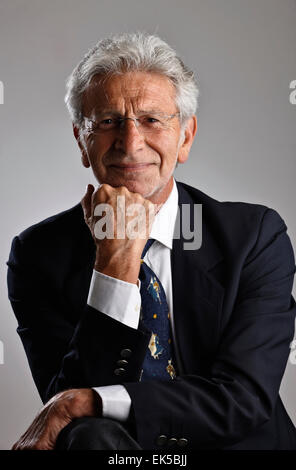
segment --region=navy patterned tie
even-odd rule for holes
[[[141,312],[140,319],[147,329],[151,330],[151,338],[143,364],[143,369],[140,381],[155,380],[159,379],[166,380],[170,380],[176,378],[176,373],[174,365],[170,323],[170,316],[165,293],[162,284],[155,274],[146,264],[143,260],[146,253],[154,241],[154,239],[149,239],[146,244],[143,250],[139,278],[141,282],[140,292],[141,296]]]

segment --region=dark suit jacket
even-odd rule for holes
[[[296,449],[296,431],[281,402],[279,389],[289,354],[289,344],[293,337],[296,308],[291,293],[295,268],[293,252],[284,221],[275,211],[264,206],[237,202],[220,202],[185,184],[178,183],[179,204],[203,204],[203,246],[197,251],[183,251],[183,238],[174,240],[172,254],[173,307],[177,339],[184,373],[175,380],[168,382],[142,382],[138,381],[150,334],[143,326],[133,329],[86,305],[95,254],[95,246],[84,220],[80,204],[27,229],[13,240],[8,266],[9,297],[18,322],[18,331],[24,346],[33,377],[43,402],[61,390],[123,383],[131,397],[138,441],[144,449],[157,448],[156,441],[159,435],[188,439],[188,449]],[[113,374],[121,351],[126,348],[132,351],[124,377]]]

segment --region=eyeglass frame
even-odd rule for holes
[[[99,131],[95,131],[89,130],[89,133],[97,135],[112,131],[119,131],[123,128],[121,126],[124,121],[130,120],[134,121],[136,128],[138,129],[140,125],[140,121],[141,117],[137,118],[138,117],[115,117],[114,119],[118,122],[118,126],[112,129],[100,129]],[[175,117],[180,116],[181,112],[177,112],[169,115],[159,113],[159,114],[155,113],[154,115],[157,116],[157,115],[167,120],[173,119]],[[97,122],[86,116],[82,116],[82,119],[87,120],[95,124]],[[152,113],[146,113],[148,114],[143,114],[142,118],[143,117],[147,117],[148,116],[152,118],[154,118]],[[151,133],[155,132],[155,128],[154,131],[152,128]],[[157,129],[160,130],[162,129]]]

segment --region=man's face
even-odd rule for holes
[[[74,134],[78,141],[82,154],[82,161],[85,167],[91,167],[95,176],[99,183],[106,183],[114,187],[126,186],[129,191],[136,192],[156,203],[164,202],[170,193],[173,181],[172,176],[177,162],[184,163],[187,159],[196,129],[196,117],[191,118],[184,138],[180,142],[181,130],[179,118],[176,116],[166,120],[166,125],[160,129],[145,132],[141,126],[137,127],[134,121],[127,120],[115,129],[94,133],[86,128],[79,137],[79,130],[74,127]],[[153,114],[168,116],[178,112],[175,102],[175,89],[167,78],[159,74],[142,72],[129,72],[122,75],[115,75],[104,80],[102,76],[95,76],[83,96],[83,116],[92,120],[102,119],[107,123],[111,122],[107,119],[118,116],[125,117],[136,117]]]

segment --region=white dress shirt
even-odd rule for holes
[[[170,316],[174,347],[178,368],[180,372],[180,364],[175,335],[173,316],[172,282],[171,271],[171,253],[174,230],[178,207],[178,191],[175,181],[172,190],[168,198],[155,217],[149,238],[155,239],[144,258],[145,262],[155,273],[161,282],[166,295]],[[138,329],[141,301],[140,290],[137,285],[108,276],[94,270],[91,281],[87,303],[95,309],[132,328]],[[112,385],[92,388],[100,394],[102,400],[103,416],[121,421],[126,421],[129,415],[131,404],[131,398],[123,385]]]

